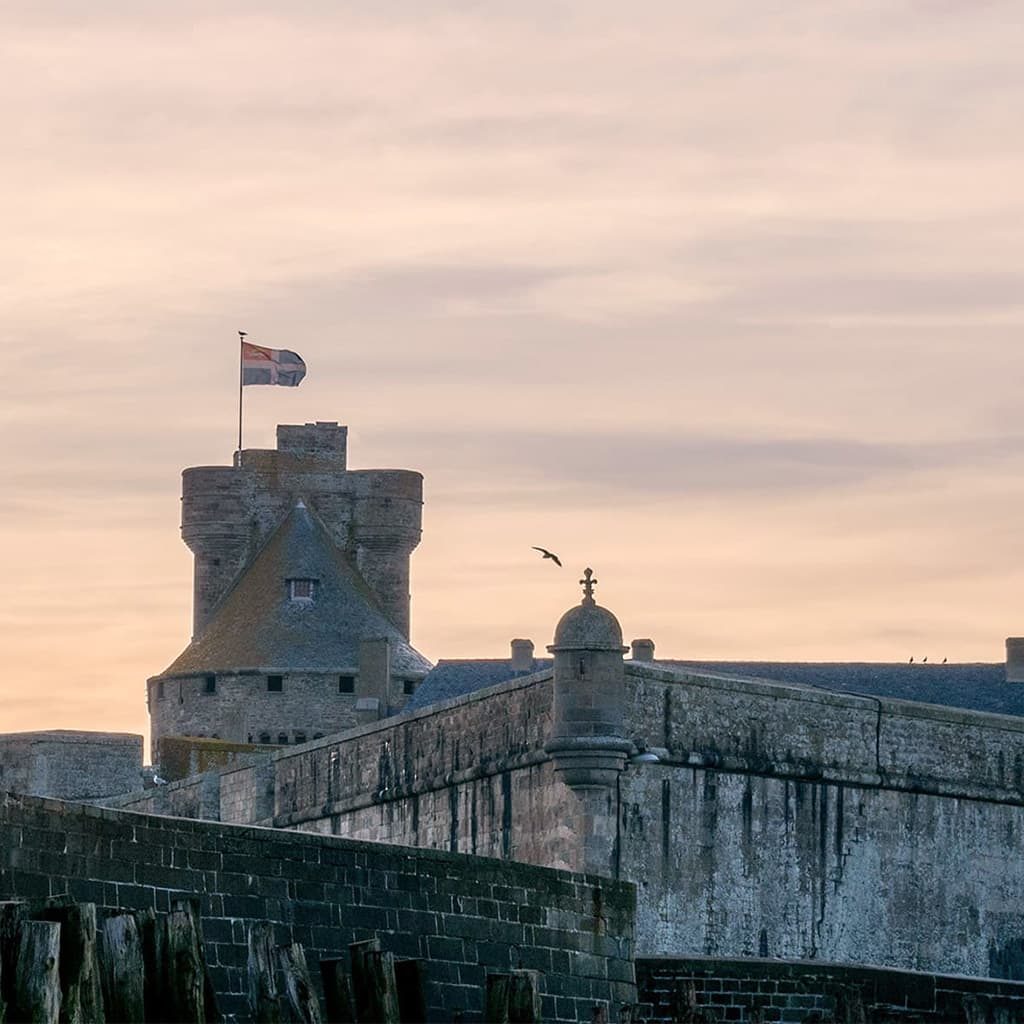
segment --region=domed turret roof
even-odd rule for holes
[[[612,612],[596,604],[593,597],[593,586],[598,583],[589,567],[584,574],[584,580],[579,581],[584,585],[584,597],[581,604],[568,610],[561,618],[556,626],[553,644],[548,647],[548,651],[573,650],[624,651],[621,626]]]

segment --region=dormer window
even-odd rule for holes
[[[287,580],[289,600],[303,602],[311,602],[315,599],[316,586],[319,581],[309,578],[298,578]]]

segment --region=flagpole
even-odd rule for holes
[[[244,339],[248,333],[239,329],[239,404],[238,427],[238,443],[239,463],[242,449],[243,382],[244,381],[243,352]]]

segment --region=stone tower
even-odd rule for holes
[[[183,473],[182,536],[195,555],[193,641],[166,670],[148,681],[154,763],[161,763],[161,745],[167,737],[198,737],[243,744],[280,744],[302,742],[398,711],[431,666],[409,643],[409,560],[420,537],[422,476],[407,470],[347,470],[346,428],[333,422],[277,427],[278,449],[238,452],[233,466],[190,468]]]
[[[276,450],[248,449],[235,454],[235,465],[193,467],[184,471],[182,494],[182,537],[194,555],[193,637],[199,637],[218,601],[299,497],[304,499],[373,591],[387,616],[408,640],[410,633],[409,558],[421,537],[422,475],[410,470],[347,470],[347,427],[330,421],[310,424],[278,426]]]

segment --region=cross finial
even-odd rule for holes
[[[584,587],[584,604],[594,604],[593,590],[599,581],[593,577],[593,570],[589,567],[584,570],[584,578],[578,582]]]

